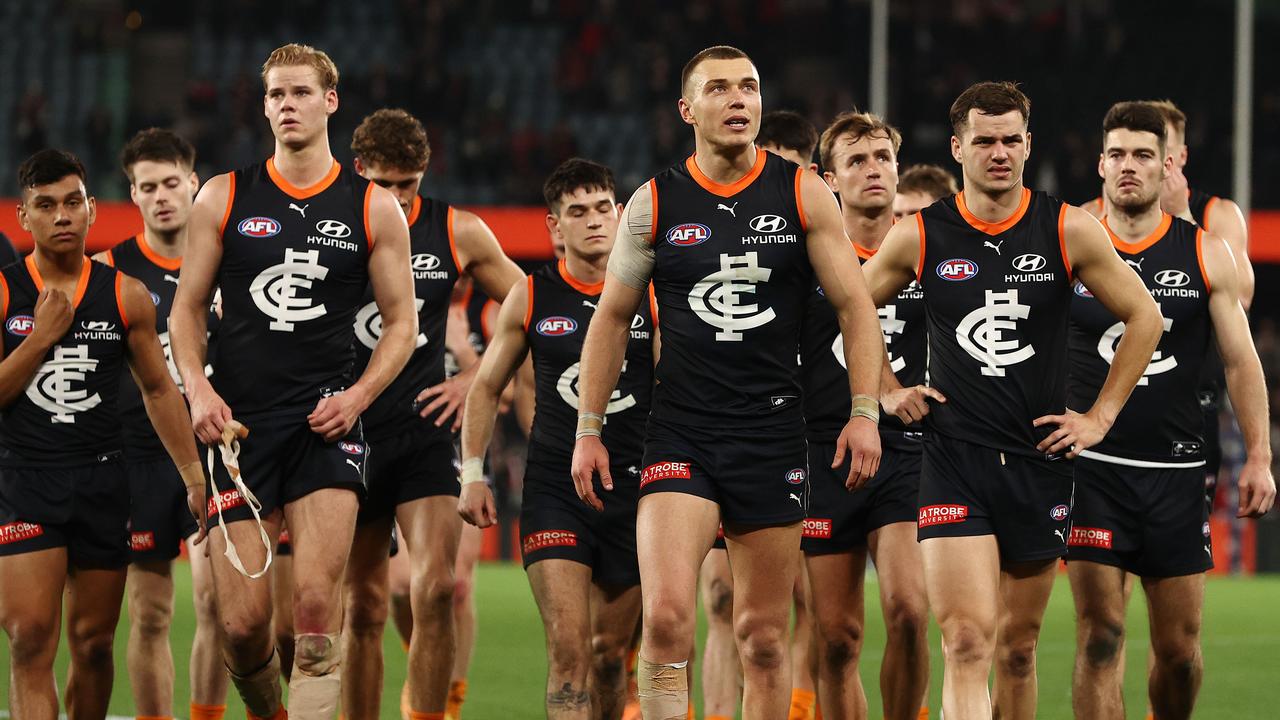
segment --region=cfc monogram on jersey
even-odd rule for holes
[[[973,216],[965,206],[963,192],[933,204],[917,215],[923,250],[917,277],[925,293],[930,381],[949,401],[933,405],[925,423],[928,430],[971,443],[1020,454],[1040,456],[1034,447],[1051,429],[1032,427],[1035,417],[1061,413],[1065,407],[1066,343],[1072,288],[1063,227],[1066,205],[1049,195],[1025,189],[1016,212],[997,224]]]
[[[1138,244],[1127,244],[1112,235],[1112,241],[1122,259],[1140,275],[1164,317],[1164,332],[1147,368],[1104,440],[1086,452],[1092,458],[1116,462],[1137,461],[1144,463],[1197,464],[1202,460],[1203,422],[1196,390],[1210,346],[1211,322],[1208,305],[1208,285],[1200,265],[1202,232],[1194,225],[1166,214],[1151,235]],[[1110,369],[1124,326],[1082,285],[1077,282],[1071,311],[1070,370],[1068,385],[1068,406],[1083,413],[1093,405]]]
[[[119,243],[106,253],[106,262],[125,274],[142,282],[147,289],[155,306],[157,334],[173,381],[181,392],[183,384],[172,355],[168,323],[178,283],[182,259],[165,257],[157,253],[148,245],[144,234],[140,233]],[[122,438],[126,457],[135,459],[164,456],[165,450],[146,412],[142,397],[131,372],[121,372],[118,407],[120,415]],[[207,318],[207,329],[210,347],[217,343],[213,337],[219,322],[218,315],[211,309]],[[206,365],[206,376],[211,375],[213,367]]]
[[[587,284],[572,277],[563,258],[557,264],[544,266],[528,277],[529,307],[526,317],[526,334],[533,360],[535,379],[535,411],[529,448],[529,462],[568,468],[571,461],[578,416],[580,358],[588,327],[598,304],[603,283]],[[645,302],[638,310],[631,324],[621,375],[606,407],[602,441],[609,450],[611,465],[616,467],[637,466],[641,463],[646,422],[649,413],[653,380],[653,335],[655,328],[651,302]]]
[[[374,401],[361,417],[366,439],[374,440],[403,431],[406,422],[419,418],[413,406],[417,396],[423,389],[439,383],[445,379],[445,328],[451,293],[459,275],[453,239],[453,209],[438,200],[416,197],[408,217],[411,261],[419,331],[413,353],[404,369]],[[363,372],[381,335],[382,321],[370,286],[363,296],[363,303],[355,318],[356,353],[355,376]]]
[[[269,411],[308,413],[322,396],[349,386],[354,358],[355,316],[368,285],[368,262],[372,239],[368,237],[368,207],[373,185],[335,162],[327,176],[311,188],[296,188],[281,177],[270,160],[233,173],[228,210],[221,234],[222,258],[217,280],[222,294],[223,310],[220,339],[213,356],[213,386],[238,416]]]
[[[39,464],[78,464],[92,460],[96,456],[120,450],[117,405],[120,374],[125,366],[125,340],[128,324],[123,314],[120,292],[121,274],[111,267],[85,258],[73,301],[74,313],[69,330],[49,351],[23,393],[0,413],[0,452],[6,461]],[[32,254],[24,261],[4,267],[0,281],[0,314],[3,318],[5,356],[11,355],[34,330],[35,303],[44,285]]]
[[[843,341],[836,314],[819,285],[808,299],[801,335],[801,363],[804,381],[804,412],[809,440],[833,444],[851,415],[851,400]],[[892,302],[877,310],[892,369],[903,386],[910,387],[925,383],[926,343],[924,324],[924,295],[918,282],[912,281]],[[920,424],[906,426],[895,415],[883,414],[880,429],[885,442],[900,442],[905,432],[921,432]],[[860,262],[868,259],[875,253],[855,246]]]
[[[755,164],[747,176],[728,186],[706,179],[692,158],[657,175],[650,183],[654,210],[653,237],[656,259],[652,277],[663,328],[662,348],[654,398],[655,413],[667,421],[695,425],[708,422],[743,427],[803,421],[797,366],[798,337],[805,303],[815,284],[806,249],[806,227],[798,195],[803,169],[775,155],[759,149]]]

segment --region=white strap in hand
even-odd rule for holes
[[[223,517],[223,499],[216,485],[214,469],[214,448],[210,446],[207,452],[207,461],[214,502],[218,515],[218,524],[223,533],[226,546],[224,554],[235,569],[243,575],[251,579],[261,578],[270,567],[273,558],[271,540],[264,528],[260,516],[261,504],[243,481],[239,464],[240,442],[236,437],[224,435],[223,441],[218,446],[223,464],[235,488],[249,507],[258,526],[261,539],[267,551],[265,564],[258,572],[251,574],[245,568],[232,541],[230,540]]]

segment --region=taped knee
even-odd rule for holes
[[[232,672],[228,672],[248,712],[255,718],[273,718],[280,710],[282,696],[280,682],[281,673],[279,655],[273,647],[271,656],[262,666],[243,675]]]
[[[329,674],[338,668],[341,656],[338,634],[300,634],[295,636],[294,664],[298,671],[312,677],[321,677]]]
[[[643,717],[658,720],[684,720],[688,717],[689,703],[687,661],[670,664],[655,664],[641,658],[637,667],[637,690]]]

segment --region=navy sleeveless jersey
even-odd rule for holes
[[[117,408],[120,374],[126,367],[126,335],[128,323],[124,315],[120,286],[123,276],[113,268],[86,258],[73,301],[74,315],[67,333],[48,353],[23,394],[0,412],[0,461],[9,464],[74,465],[92,461],[96,456],[121,450]],[[36,267],[33,254],[3,269],[0,309],[4,325],[4,348],[6,356],[11,355],[34,329],[35,303],[44,284]]]
[[[836,314],[819,286],[810,295],[806,309],[801,340],[801,365],[803,370],[805,418],[809,440],[833,444],[851,415],[851,401],[843,342]],[[909,387],[925,383],[926,347],[924,296],[919,283],[913,280],[893,301],[877,309],[892,369],[902,386]],[[886,442],[901,443],[904,433],[918,433],[924,428],[919,424],[906,425],[894,415],[882,414],[880,427],[881,435]],[[875,253],[855,245],[860,262],[869,259]]]
[[[181,392],[185,389],[172,356],[168,326],[168,321],[177,288],[182,259],[161,256],[148,246],[144,234],[140,233],[117,244],[106,253],[106,262],[125,274],[142,282],[149,292],[156,309],[156,329],[172,379]],[[127,457],[134,459],[161,457],[166,452],[146,412],[140,391],[132,374],[126,370],[121,375],[118,405],[124,450]],[[216,341],[214,337],[219,320],[211,308],[207,320],[208,341],[211,347]],[[211,367],[206,365],[206,374],[211,373]]]
[[[368,285],[368,205],[373,185],[335,162],[326,178],[310,188],[296,188],[279,176],[270,161],[234,172],[231,197],[221,236],[223,255],[217,279],[222,294],[223,314],[219,341],[212,356],[214,387],[238,417],[266,412],[307,415],[322,396],[345,389],[352,382],[354,319]]]
[[[962,192],[923,209],[917,218],[923,246],[918,278],[925,295],[931,385],[947,397],[949,402],[932,405],[925,427],[944,436],[1003,451],[1040,457],[1034,446],[1052,430],[1032,427],[1035,417],[1064,412],[1068,321],[1073,294],[1062,226],[1067,206],[1049,195],[1024,189],[1021,203],[1013,215],[999,223],[985,222],[968,212]]]
[[[1196,225],[1208,231],[1207,223],[1207,219],[1211,206],[1215,204],[1219,199],[1217,196],[1213,196],[1196,189],[1188,188],[1188,204],[1190,212]]]
[[[445,326],[453,287],[459,276],[452,237],[453,209],[443,202],[417,197],[409,214],[410,248],[419,331],[413,353],[403,370],[374,401],[361,417],[366,439],[373,440],[393,435],[404,428],[406,423],[421,420],[413,407],[416,396],[424,389],[439,383],[445,379]],[[356,350],[355,378],[365,370],[381,333],[382,323],[370,284],[355,320]]]
[[[586,284],[572,277],[563,260],[543,266],[528,277],[529,305],[526,315],[526,334],[533,360],[535,379],[535,412],[529,446],[529,462],[567,468],[571,462],[577,425],[580,358],[588,327],[597,305],[604,283]],[[639,466],[642,459],[645,425],[650,409],[653,380],[653,338],[654,324],[651,302],[645,302],[631,322],[622,373],[606,407],[602,440],[609,452],[611,465],[615,467]],[[627,474],[614,476],[625,480]]]
[[[807,299],[815,286],[806,248],[806,227],[798,191],[802,168],[760,149],[751,172],[731,185],[718,184],[703,175],[692,157],[656,176],[650,183],[654,213],[653,234],[656,258],[652,277],[662,324],[662,347],[654,396],[654,416],[677,424],[751,427],[804,422],[797,360],[800,328]]]
[[[1208,303],[1208,284],[1201,268],[1201,232],[1195,225],[1165,214],[1159,227],[1143,242],[1131,246],[1112,235],[1117,252],[1140,275],[1161,310],[1165,331],[1148,367],[1104,440],[1085,453],[1100,460],[1188,464],[1202,460],[1202,419],[1196,388],[1210,343],[1211,322]],[[1070,347],[1071,361],[1068,385],[1068,406],[1077,411],[1086,412],[1093,404],[1105,380],[1125,326],[1077,282],[1072,305]]]

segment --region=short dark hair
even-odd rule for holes
[[[1149,104],[1162,113],[1164,121],[1172,125],[1176,132],[1185,139],[1185,132],[1187,117],[1185,113],[1170,99],[1147,101]]]
[[[706,60],[731,59],[744,58],[750,61],[750,57],[743,51],[735,47],[726,45],[717,45],[705,49],[697,53],[687,62],[682,71],[680,86],[683,95],[689,78],[699,64]]]
[[[1166,116],[1153,103],[1138,101],[1125,101],[1116,103],[1108,110],[1103,122],[1104,144],[1106,134],[1115,129],[1126,129],[1134,131],[1153,133],[1157,138],[1159,148],[1162,154],[1165,150],[1167,139]]]
[[[123,171],[132,183],[133,179],[132,166],[141,161],[170,162],[189,170],[195,167],[196,149],[186,140],[171,130],[152,127],[140,131],[131,138],[121,151],[120,162]]]
[[[23,190],[56,182],[70,175],[75,175],[83,182],[86,178],[85,168],[79,159],[68,151],[56,149],[45,149],[37,152],[22,162],[17,173],[19,188]]]
[[[950,111],[950,120],[955,135],[959,137],[967,124],[969,112],[972,108],[985,115],[1002,115],[1015,110],[1020,113],[1025,124],[1029,122],[1030,108],[1030,100],[1018,87],[1017,83],[1006,81],[999,82],[981,82],[971,85],[959,95],[952,105]]]
[[[956,194],[959,189],[953,175],[942,167],[932,164],[919,164],[908,167],[900,174],[897,189],[897,194],[922,193],[936,200]]]
[[[570,194],[579,189],[596,190],[603,190],[611,193],[615,193],[615,183],[613,173],[607,166],[585,159],[576,157],[566,160],[557,166],[544,182],[543,193],[548,209],[554,214],[559,214],[561,201],[564,195]]]
[[[818,132],[810,121],[798,113],[786,110],[776,110],[764,114],[761,119],[760,127],[756,140],[757,145],[769,145],[796,151],[806,159],[811,159],[819,140]]]
[[[843,135],[851,134],[855,142],[863,137],[873,137],[879,135],[891,141],[895,158],[901,146],[901,133],[874,113],[854,111],[840,113],[822,133],[820,144],[820,158],[824,170],[832,170],[834,162],[834,148],[836,140]]]
[[[372,164],[409,172],[425,170],[429,162],[431,151],[427,134],[421,122],[403,109],[380,109],[365,117],[353,133],[351,147],[353,155],[367,165]]]

